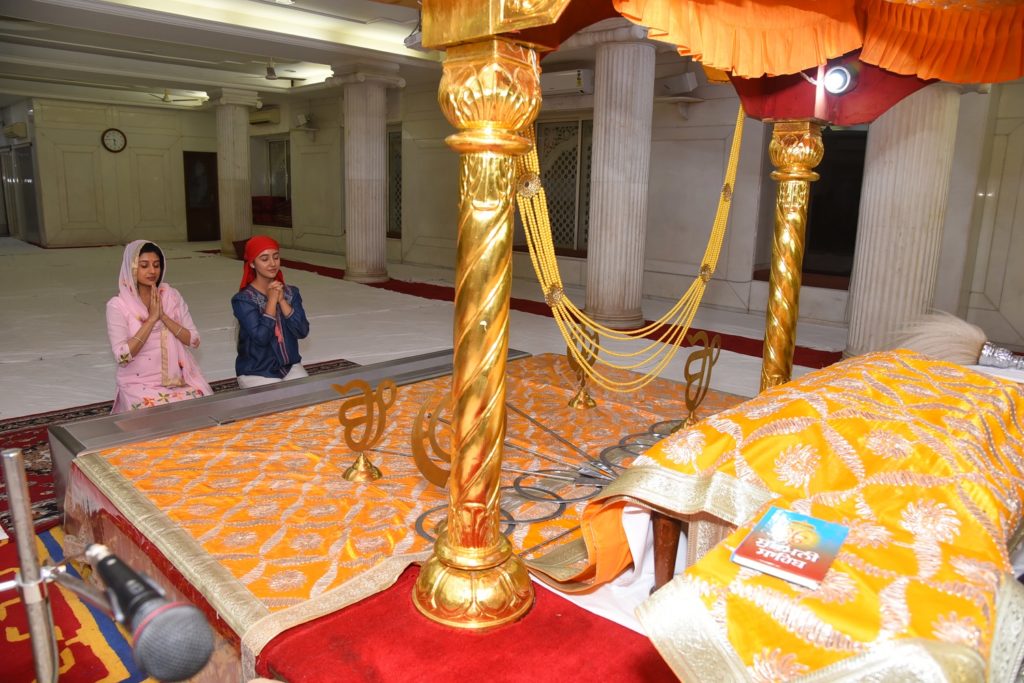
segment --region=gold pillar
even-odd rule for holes
[[[792,371],[798,314],[810,183],[820,177],[812,170],[822,159],[824,150],[821,135],[821,122],[812,120],[774,122],[769,150],[770,158],[776,169],[770,176],[778,182],[772,255],[760,389],[764,390],[789,381]]]
[[[515,184],[513,156],[527,152],[531,143],[516,132],[533,122],[540,108],[539,63],[535,50],[499,37],[448,47],[438,100],[446,118],[461,131],[446,140],[461,156],[454,334],[454,365],[452,385],[453,456],[450,477],[448,519],[439,532],[433,555],[423,566],[413,593],[414,604],[428,618],[450,626],[477,629],[501,625],[519,619],[533,604],[533,588],[524,564],[499,529],[499,479],[506,420],[505,383],[511,276],[511,251]]]

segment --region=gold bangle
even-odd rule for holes
[[[131,335],[130,340],[133,339],[137,341],[142,345],[144,345],[145,342],[140,338],[136,336],[132,336]]]

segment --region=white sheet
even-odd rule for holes
[[[615,580],[586,594],[560,592],[535,579],[538,584],[585,609],[639,633],[647,635],[634,615],[635,609],[649,596],[654,584],[653,533],[649,509],[628,503],[623,510],[623,524],[632,555],[639,560],[632,569],[628,570]],[[686,548],[686,536],[682,534],[676,561],[676,568],[685,566]]]

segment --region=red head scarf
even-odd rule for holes
[[[256,278],[256,274],[252,264],[256,257],[268,249],[279,250],[279,244],[273,239],[267,236],[258,235],[251,238],[247,241],[244,252],[243,276],[241,282],[239,290],[243,290]],[[284,284],[283,274],[280,269],[274,278]]]

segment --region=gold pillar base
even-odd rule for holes
[[[360,453],[354,463],[346,469],[342,475],[344,479],[354,482],[364,482],[373,481],[382,478],[382,472],[366,457],[364,453]]]
[[[423,564],[413,591],[413,603],[420,612],[429,619],[454,628],[479,630],[491,628],[514,622],[526,615],[534,601],[534,589],[524,562],[517,555],[510,553],[499,564],[488,567],[467,568],[453,566],[442,559],[440,550],[445,547],[446,540],[443,531],[437,542],[438,551]]]

